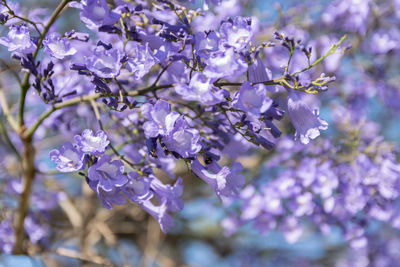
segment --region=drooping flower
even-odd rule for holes
[[[87,153],[94,155],[97,155],[102,154],[105,152],[106,148],[110,142],[107,140],[107,136],[104,131],[100,130],[95,133],[97,134],[94,134],[92,130],[87,129],[82,132],[82,135],[77,135],[74,137],[75,141],[82,152]]]
[[[111,155],[103,155],[94,165],[89,168],[88,173],[88,178],[93,182],[98,182],[97,187],[102,189],[108,192],[112,191],[116,187],[122,187],[128,182],[128,178],[123,174],[124,169],[124,165],[122,161],[118,160],[112,161]]]
[[[318,112],[314,110],[313,112],[308,105],[303,102],[297,92],[290,90],[288,95],[287,104],[287,111],[292,124],[296,130],[295,139],[300,138],[300,141],[304,144],[308,144],[310,139],[314,139],[320,135],[320,130],[326,130],[328,126],[327,122],[319,118]]]
[[[94,188],[93,190],[97,191],[97,193],[104,207],[108,209],[112,209],[112,204],[121,205],[125,204],[126,203],[126,199],[124,195],[122,193],[122,189],[118,188],[114,188],[110,191],[106,191],[101,188]]]
[[[67,56],[72,55],[73,55],[78,51],[73,47],[71,47],[70,41],[66,37],[60,38],[59,34],[53,33],[47,36],[43,41],[43,43],[45,51],[55,58],[62,59]]]
[[[114,49],[112,48],[107,50],[102,46],[97,46],[94,50],[92,55],[87,58],[86,65],[87,69],[99,77],[104,78],[111,78],[116,77],[119,75],[122,64],[121,62],[121,55],[118,49]]]
[[[192,172],[212,187],[215,191],[218,197],[231,197],[236,195],[239,193],[239,189],[243,186],[245,181],[243,175],[238,174],[244,167],[239,163],[235,162],[230,170],[227,166],[222,167],[222,168],[215,163],[207,165],[207,168],[202,165],[196,158],[191,164]]]
[[[73,172],[79,170],[80,170],[85,167],[84,166],[85,160],[84,161],[85,154],[80,151],[76,148],[69,142],[67,142],[63,144],[59,150],[55,149],[51,151],[50,152],[50,159],[57,164],[57,169],[61,172]]]
[[[262,84],[258,84],[253,86],[248,82],[244,82],[239,91],[236,93],[232,103],[233,106],[246,112],[248,112],[257,116],[267,111],[271,106],[273,101],[267,96],[267,92],[266,87]]]
[[[166,233],[168,229],[173,227],[174,224],[173,219],[168,213],[167,200],[165,199],[164,198],[159,206],[154,205],[150,200],[142,201],[144,202],[139,203],[141,207],[155,219],[157,220],[160,225],[161,229],[164,233]]]
[[[143,126],[145,133],[146,137],[150,138],[152,137],[156,137],[159,135],[167,135],[174,127],[176,121],[180,115],[177,112],[171,111],[171,107],[169,103],[163,100],[158,100],[154,105],[147,103],[141,106],[142,115],[150,121],[146,121]]]
[[[269,70],[264,66],[263,62],[258,55],[257,57],[256,55],[256,59],[253,64],[249,65],[248,71],[249,75],[249,82],[255,83],[259,83],[267,81],[271,79],[271,74]]]
[[[183,199],[182,201],[181,196],[183,192],[183,183],[181,178],[178,178],[174,185],[172,186],[167,184],[167,185],[161,182],[158,178],[154,177],[151,181],[150,187],[155,193],[158,199],[160,200],[164,199],[166,202],[167,207],[168,205],[168,209],[174,212],[182,210],[184,204],[183,203]]]
[[[32,53],[36,50],[36,46],[31,40],[31,39],[28,27],[24,25],[11,25],[7,37],[1,37],[0,40],[0,44],[8,47],[8,51],[13,52],[17,52],[25,54]]]
[[[211,79],[207,78],[200,72],[196,72],[192,77],[190,81],[189,85],[185,84],[179,84],[175,86],[175,91],[180,95],[181,95],[184,100],[193,101],[198,101],[203,104],[208,105],[214,105],[219,103],[224,100],[224,91],[222,90],[217,91],[218,89],[212,85]]]

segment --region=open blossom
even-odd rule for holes
[[[103,155],[94,165],[89,168],[88,173],[88,178],[93,182],[98,182],[97,187],[102,189],[107,192],[111,191],[116,187],[121,187],[127,183],[128,179],[123,173],[124,169],[124,165],[122,161],[118,160],[112,160],[110,155]]]
[[[314,139],[320,135],[320,130],[326,130],[328,127],[328,123],[318,117],[318,112],[312,111],[308,105],[303,102],[297,92],[290,90],[288,95],[287,104],[287,111],[292,124],[296,130],[295,137],[300,139],[303,144],[308,144],[310,139]]]
[[[121,62],[121,55],[118,49],[111,48],[107,50],[102,46],[97,46],[94,50],[92,55],[87,58],[86,67],[90,71],[99,77],[104,78],[111,78],[116,77],[119,75],[122,64]]]
[[[247,70],[248,66],[246,62],[240,56],[235,53],[233,48],[230,48],[224,51],[219,51],[212,53],[206,62],[207,66],[204,70],[204,75],[210,78],[223,78],[235,76],[238,76],[242,74]]]
[[[200,151],[201,147],[199,142],[200,136],[198,130],[189,128],[184,118],[180,116],[176,121],[172,130],[168,134],[167,136],[163,137],[163,141],[169,151],[173,151],[181,155],[182,157],[187,158],[193,156]]]
[[[236,93],[232,103],[233,106],[246,112],[248,112],[257,116],[265,112],[270,108],[272,104],[272,100],[267,96],[267,91],[266,87],[262,84],[258,84],[253,86],[248,82],[244,82],[239,91]]]
[[[220,27],[220,33],[222,37],[222,43],[226,44],[233,47],[238,50],[244,49],[250,42],[253,35],[251,24],[251,19],[243,17],[235,17],[223,22]]]
[[[50,159],[57,164],[57,169],[61,172],[72,172],[83,169],[84,167],[84,160],[85,154],[80,151],[76,148],[69,142],[67,142],[63,144],[59,150],[55,149],[51,151],[50,152]]]
[[[144,104],[141,108],[142,113],[144,117],[150,120],[146,121],[143,126],[145,133],[148,138],[152,137],[156,137],[159,135],[167,135],[174,127],[176,121],[180,115],[172,110],[171,112],[171,107],[169,103],[163,100],[158,100],[154,105],[150,104]]]
[[[11,25],[7,37],[1,37],[0,40],[0,44],[8,47],[8,51],[13,52],[17,52],[26,54],[35,52],[36,46],[31,40],[31,39],[28,27],[24,25]]]
[[[70,55],[74,55],[77,51],[73,46],[72,48],[70,42],[67,37],[60,38],[59,34],[53,33],[49,35],[43,40],[43,44],[46,52],[50,54],[52,56],[59,59],[63,59],[65,57]]]
[[[75,141],[82,152],[88,153],[93,155],[97,155],[102,154],[105,152],[106,148],[110,142],[107,139],[107,135],[101,130],[97,131],[95,135],[92,130],[87,129],[82,132],[82,135],[78,135],[74,137]]]
[[[145,46],[139,44],[135,42],[132,46],[130,52],[128,52],[129,56],[126,65],[127,70],[132,73],[134,73],[132,77],[136,80],[140,79],[149,72],[154,65],[158,63],[158,59],[154,56],[150,49],[148,44]]]
[[[120,17],[118,13],[111,10],[108,6],[106,0],[84,0],[79,3],[75,2],[70,3],[70,6],[81,9],[80,17],[82,21],[86,24],[88,28],[92,29],[96,29],[102,26],[107,25],[112,25],[116,23]]]
[[[211,79],[207,78],[201,72],[196,72],[192,77],[190,81],[189,85],[183,84],[179,84],[175,86],[175,91],[180,95],[181,95],[184,100],[193,101],[198,101],[204,104],[209,105],[214,105],[219,103],[224,100],[224,95],[225,91],[219,89],[212,85]]]
[[[210,53],[218,50],[220,39],[214,30],[210,32],[206,33],[207,32],[200,32],[196,33],[194,37],[195,39],[195,50],[198,55],[204,57],[204,58],[208,58]]]

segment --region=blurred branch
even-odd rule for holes
[[[78,259],[85,262],[97,264],[104,266],[116,266],[111,263],[111,262],[104,258],[98,255],[93,254],[89,256],[90,255],[85,255],[77,251],[64,248],[58,248],[53,252],[61,256]]]
[[[0,104],[3,112],[8,122],[15,132],[18,132],[18,127],[16,122],[12,116],[10,112],[10,111],[7,100],[4,93],[3,87],[0,84]]]
[[[142,259],[140,266],[145,267],[150,266],[148,267],[153,266],[153,264],[156,258],[158,251],[158,246],[160,242],[160,228],[157,222],[157,221],[152,218],[148,218],[148,225],[147,236],[146,245]]]
[[[5,141],[9,146],[15,154],[17,157],[20,162],[22,159],[22,158],[18,151],[12,142],[9,136],[6,128],[1,117],[0,118],[0,132],[3,134]]]

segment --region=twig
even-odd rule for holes
[[[72,1],[73,0],[63,0],[57,7],[51,16],[48,22],[44,28],[43,31],[40,36],[38,42],[37,47],[33,55],[33,60],[35,60],[38,54],[41,47],[43,41],[46,35],[64,8],[68,3]],[[25,76],[24,80],[21,86],[21,91],[19,103],[18,121],[18,125],[22,128],[23,128],[24,122],[24,111],[26,94],[30,87],[29,80],[31,74],[30,72],[25,75]],[[19,130],[23,131],[26,129],[21,129]]]
[[[90,102],[94,111],[96,119],[98,122],[100,129],[105,132],[105,130],[103,126],[97,104],[94,100],[91,100]],[[111,143],[111,141],[109,145],[113,152],[117,155],[119,159],[125,162],[133,168],[135,169],[135,164],[125,159],[125,157],[119,153]]]
[[[95,94],[89,95],[76,97],[60,103],[53,105],[51,109],[42,114],[36,122],[25,132],[25,136],[29,137],[33,135],[36,130],[46,118],[47,118],[54,112],[65,107],[72,106],[84,102],[89,102],[107,96],[97,93],[99,94]],[[149,92],[153,90],[157,90],[167,88],[173,87],[173,84],[167,84],[169,85],[155,86],[149,86],[149,87],[127,93],[126,96],[133,96],[144,95]]]

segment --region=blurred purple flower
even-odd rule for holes
[[[76,8],[81,9],[80,17],[82,22],[84,22],[87,26],[89,28],[93,30],[97,29],[102,26],[107,25],[112,25],[116,23],[120,17],[118,13],[111,10],[108,6],[106,0],[82,0],[80,3],[75,1],[70,3],[70,6]]]

